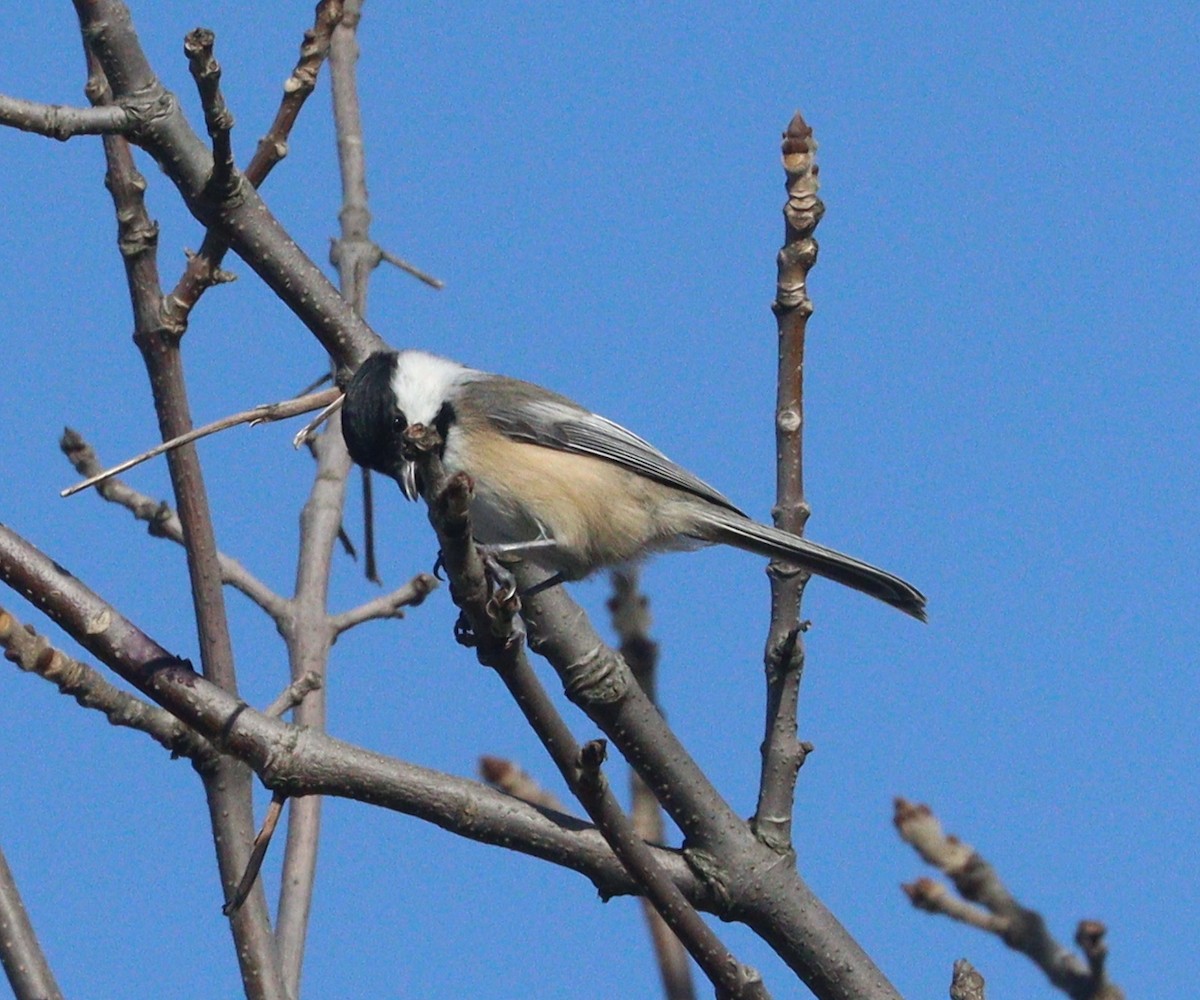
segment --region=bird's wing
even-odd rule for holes
[[[460,391],[473,395],[476,412],[486,413],[495,426],[508,437],[560,450],[590,455],[622,466],[661,483],[686,491],[732,511],[742,513],[732,502],[705,482],[674,462],[643,439],[623,427],[580,406],[571,400],[536,385],[507,377],[481,374],[464,382]]]

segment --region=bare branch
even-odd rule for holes
[[[906,883],[901,887],[915,907],[929,912],[942,914],[966,924],[988,932],[1003,934],[1009,925],[1007,920],[953,895],[944,884],[927,877],[921,877],[911,883]]]
[[[365,148],[360,103],[357,85],[357,64],[359,53],[357,30],[361,15],[361,0],[349,0],[344,6],[342,21],[331,35],[331,82],[342,200],[339,216],[342,231],[332,243],[330,259],[338,269],[342,293],[361,317],[366,314],[367,277],[379,262],[378,252],[369,235],[370,217],[366,180]]]
[[[583,612],[558,586],[531,594],[545,572],[521,563],[514,567],[515,583],[525,595],[523,613],[532,646],[558,673],[566,694],[620,749],[687,836],[686,856],[747,924],[766,940],[822,1000],[857,1000],[864,995],[895,1000],[899,996],[859,946],[806,887],[788,861],[763,846],[724,801],[637,684],[623,660],[600,639]],[[494,596],[489,592],[474,545],[470,543],[468,481],[461,474],[444,479],[436,453],[436,433],[427,427],[408,441],[424,463],[420,477],[456,602],[464,611],[478,659],[498,672],[573,789],[577,779],[573,755],[565,752],[576,745],[569,731],[558,732],[553,704],[540,705],[539,686],[520,650],[520,628],[512,622],[518,606],[516,591]]]
[[[0,581],[28,599],[117,674],[217,746],[251,766],[268,788],[294,796],[337,795],[411,815],[478,842],[500,845],[576,871],[590,879],[604,898],[639,891],[594,828],[575,818],[537,808],[472,781],[402,762],[344,743],[312,729],[292,726],[258,712],[193,672],[186,660],[179,659],[144,633],[73,575],[0,523]],[[680,852],[658,847],[656,857],[692,902],[708,911],[731,916],[727,900],[697,877]]]
[[[563,813],[568,812],[559,799],[547,790],[513,761],[500,757],[484,755],[479,758],[478,767],[481,778],[489,785],[507,794],[531,804]]]
[[[777,377],[776,434],[777,481],[774,520],[777,527],[798,535],[802,534],[810,512],[803,490],[803,374],[806,324],[813,307],[807,293],[807,273],[816,260],[817,245],[812,235],[825,209],[817,195],[816,145],[811,129],[797,111],[783,135],[782,154],[786,178],[785,239],[777,259],[777,293],[773,305],[779,340],[779,360]],[[771,589],[771,618],[764,654],[766,674],[766,714],[759,793],[753,825],[756,836],[784,856],[792,852],[792,830],[796,779],[809,747],[797,740],[799,690],[804,666],[803,625],[798,621],[802,596],[809,574],[793,565],[772,560],[768,567]]]
[[[125,507],[139,520],[147,522],[150,535],[183,544],[183,529],[177,515],[165,501],[160,501],[133,489],[119,479],[114,477],[96,480],[97,492],[107,501]],[[287,601],[251,573],[237,560],[222,553],[217,553],[223,581],[241,592],[278,621],[287,611]],[[68,426],[60,439],[60,448],[81,476],[98,477],[103,467],[91,446],[75,431]]]
[[[258,877],[262,864],[288,797],[277,790],[273,795],[262,825],[254,841],[250,858],[245,872],[234,893],[223,906],[222,913],[228,917],[238,910],[246,901]]]
[[[315,671],[309,671],[301,676],[286,687],[280,693],[264,711],[265,715],[277,718],[301,704],[309,694],[323,687],[324,681],[322,675]]]
[[[622,811],[610,791],[601,769],[606,752],[605,740],[593,740],[583,746],[580,756],[580,772],[576,789],[585,807],[621,861],[644,887],[656,910],[716,988],[716,996],[722,1000],[766,1000],[770,996],[756,970],[739,962],[656,864],[651,852]]]
[[[613,595],[608,602],[614,629],[620,640],[620,651],[641,687],[661,711],[656,692],[657,684],[658,645],[650,636],[651,619],[648,599],[639,591],[639,576],[636,566],[612,573]],[[643,900],[643,913],[654,949],[666,1000],[694,1000],[695,990],[685,949],[648,900]],[[646,842],[662,842],[664,835],[664,824],[661,809],[651,790],[637,773],[631,771],[631,819],[639,836]]]
[[[8,126],[63,141],[76,136],[103,134],[124,134],[137,126],[137,119],[125,108],[114,106],[83,108],[48,104],[0,95],[0,126]]]
[[[293,447],[297,449],[304,445],[310,444],[316,430],[336,412],[342,407],[344,400],[344,395],[333,400],[329,405],[325,407],[295,435],[292,440]]]
[[[15,1000],[63,1000],[63,996],[41,948],[19,892],[14,876],[3,853],[0,851],[0,958]]]
[[[118,222],[118,242],[125,267],[134,319],[134,338],[146,366],[162,438],[177,437],[192,429],[178,338],[164,322],[156,256],[157,228],[147,214],[144,202],[145,181],[135,167],[128,143],[120,137],[104,136],[106,179]],[[168,466],[183,532],[201,660],[205,677],[235,697],[237,689],[232,648],[225,611],[223,587],[206,491],[195,447],[188,445],[168,453]],[[226,898],[246,868],[253,827],[250,773],[236,761],[222,756],[200,774],[204,785],[223,892]],[[287,1000],[270,926],[264,894],[260,887],[229,921],[247,1000]],[[129,14],[116,4],[76,2],[88,44],[89,96],[103,102],[107,78],[97,63],[105,46],[101,35],[89,29],[85,12],[95,13],[102,6],[112,16]]]
[[[532,648],[545,657],[559,675],[567,694],[618,747],[686,835],[688,859],[718,887],[745,923],[766,941],[822,1000],[899,997],[869,957],[800,878],[789,859],[764,846],[719,795],[630,675],[624,661],[604,644],[580,608],[558,586],[525,598],[524,614]],[[537,574],[520,565],[514,569],[518,583],[525,591],[539,581]]]
[[[291,131],[307,99],[315,89],[320,69],[328,56],[333,32],[341,22],[343,15],[343,0],[322,0],[316,5],[314,26],[304,32],[300,48],[300,56],[291,74],[283,85],[283,96],[274,120],[259,144],[245,172],[247,179],[257,188],[263,183],[276,164],[286,156]]]
[[[274,121],[260,142],[244,174],[246,180],[256,188],[261,186],[276,164],[286,156],[290,133],[302,107],[314,88],[320,68],[328,52],[330,34],[341,18],[342,8],[341,0],[323,0],[317,5],[314,27],[304,33],[299,61],[284,85],[284,93]],[[208,229],[199,252],[189,255],[187,267],[176,286],[163,302],[172,322],[180,330],[187,326],[188,316],[207,288],[233,277],[219,267],[229,247],[225,240],[216,230]]]
[[[213,170],[212,155],[184,118],[177,102],[154,74],[136,36],[128,10],[119,0],[74,0],[83,33],[100,60],[117,104],[146,107],[145,119],[136,133],[136,142],[151,155],[177,187],[189,209],[204,226],[215,229],[313,333],[337,363],[353,368],[362,358],[385,345],[342,298],[314,262],[306,256],[269,211],[249,182],[239,185],[236,198],[215,200],[207,186]]]
[[[280,630],[287,647],[291,676],[299,681],[308,673],[324,679],[328,669],[329,651],[338,634],[327,612],[328,590],[335,546],[341,533],[346,483],[351,466],[340,431],[340,423],[335,416],[322,433],[309,442],[317,463],[314,478],[300,517],[300,540],[296,566],[296,583],[291,615]],[[276,929],[276,936],[285,983],[292,996],[298,996],[315,880],[322,805],[320,796],[293,798],[289,812]],[[326,729],[326,695],[324,687],[314,691],[296,707],[292,720],[313,732]]]
[[[334,624],[327,616],[328,590],[334,546],[342,530],[346,481],[351,465],[342,437],[334,402],[321,414],[330,416],[324,432],[313,440],[307,427],[303,433],[317,459],[317,474],[301,517],[301,537],[297,571],[294,623],[284,630],[293,678],[306,669],[323,674],[327,668],[329,650],[338,633]],[[289,816],[276,934],[285,983],[291,995],[298,996],[315,880],[321,813],[321,799],[310,797],[294,801]],[[358,18],[358,4],[352,0],[323,22],[321,8],[317,12],[317,29],[327,38],[343,181],[343,209],[339,214],[345,235],[355,224],[346,183],[343,129],[347,126],[338,108],[346,98],[346,79],[350,80],[349,91],[355,101],[352,52],[357,54],[353,36]],[[341,293],[359,317],[366,315],[366,272],[352,273],[340,271]],[[326,712],[324,691],[317,692],[297,708],[295,722],[323,731]],[[365,185],[353,198],[366,201]],[[359,137],[357,154],[361,161],[362,145]]]
[[[1040,914],[1019,904],[1003,883],[995,870],[973,847],[946,833],[929,807],[897,797],[893,821],[902,839],[909,843],[924,861],[945,874],[966,903],[955,898],[943,885],[925,877],[902,887],[916,907],[941,914],[993,933],[1013,949],[1026,955],[1040,967],[1052,984],[1074,1000],[1125,1000],[1123,991],[1108,980],[1104,967],[1107,950],[1104,943],[1105,927],[1097,921],[1081,921],[1075,938],[1086,956],[1083,961],[1053,938]]]
[[[298,398],[269,404],[264,404],[224,417],[198,428],[193,428],[59,492],[62,497],[68,497],[121,473],[159,455],[170,452],[201,439],[242,424],[256,425],[286,419],[324,407],[340,397],[341,389],[332,388]]]
[[[429,573],[418,573],[408,582],[390,593],[379,596],[356,607],[329,617],[330,625],[335,634],[340,634],[358,625],[371,620],[403,617],[403,608],[420,605],[429,593],[438,587],[438,579]]]
[[[523,630],[514,616],[520,605],[511,581],[495,591],[489,586],[487,570],[473,541],[470,520],[471,483],[465,474],[443,475],[432,433],[426,430],[421,450],[426,451],[421,480],[429,508],[429,516],[441,542],[442,560],[467,627],[460,626],[460,641],[475,648],[479,662],[495,670],[570,787],[622,863],[715,986],[720,998],[767,998],[759,973],[738,963],[657,864],[647,845],[639,838],[612,793],[600,767],[606,751],[605,741],[592,741],[581,748],[532,669],[522,645]]]
[[[130,728],[146,733],[173,755],[189,757],[201,771],[215,762],[217,752],[213,746],[168,712],[116,688],[91,667],[63,653],[30,626],[23,624],[10,612],[0,606],[0,648],[4,649],[5,657],[22,669],[35,674],[56,685],[61,692],[72,697],[83,707],[101,712],[112,725]]]
[[[207,131],[212,141],[213,169],[209,182],[215,196],[222,200],[228,199],[237,187],[236,167],[233,157],[230,133],[234,125],[234,118],[227,106],[220,85],[221,70],[214,53],[215,34],[207,28],[197,28],[187,34],[184,43],[184,51],[188,58],[190,72],[196,83],[204,115]]]
[[[409,274],[429,286],[441,291],[444,287],[443,281],[418,268],[407,261],[381,248],[379,253],[381,260],[388,263]]]

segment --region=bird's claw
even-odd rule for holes
[[[517,586],[515,578],[511,571],[501,563],[497,552],[490,546],[479,546],[479,552],[490,593],[489,604],[507,605],[517,597]]]

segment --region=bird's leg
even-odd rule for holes
[[[482,544],[478,546],[481,554],[485,553],[494,557],[519,556],[528,551],[551,548],[556,546],[555,540],[547,537],[541,537],[532,540],[517,542],[493,544]]]
[[[562,583],[567,581],[561,572],[554,574],[519,593],[522,598],[533,596]]]

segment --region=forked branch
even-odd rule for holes
[[[1082,952],[1083,959],[1068,950],[1052,936],[1041,914],[1020,904],[1003,883],[996,871],[976,850],[953,835],[947,835],[928,806],[897,798],[895,802],[894,823],[902,839],[911,845],[921,858],[948,877],[959,895],[955,897],[944,884],[924,877],[902,887],[915,907],[930,912],[939,913],[993,934],[1013,949],[1029,957],[1043,971],[1051,983],[1073,1000],[1124,1000],[1124,992],[1108,979],[1105,964],[1107,953],[1104,924],[1093,920],[1082,920],[1078,926],[1075,939]]]

